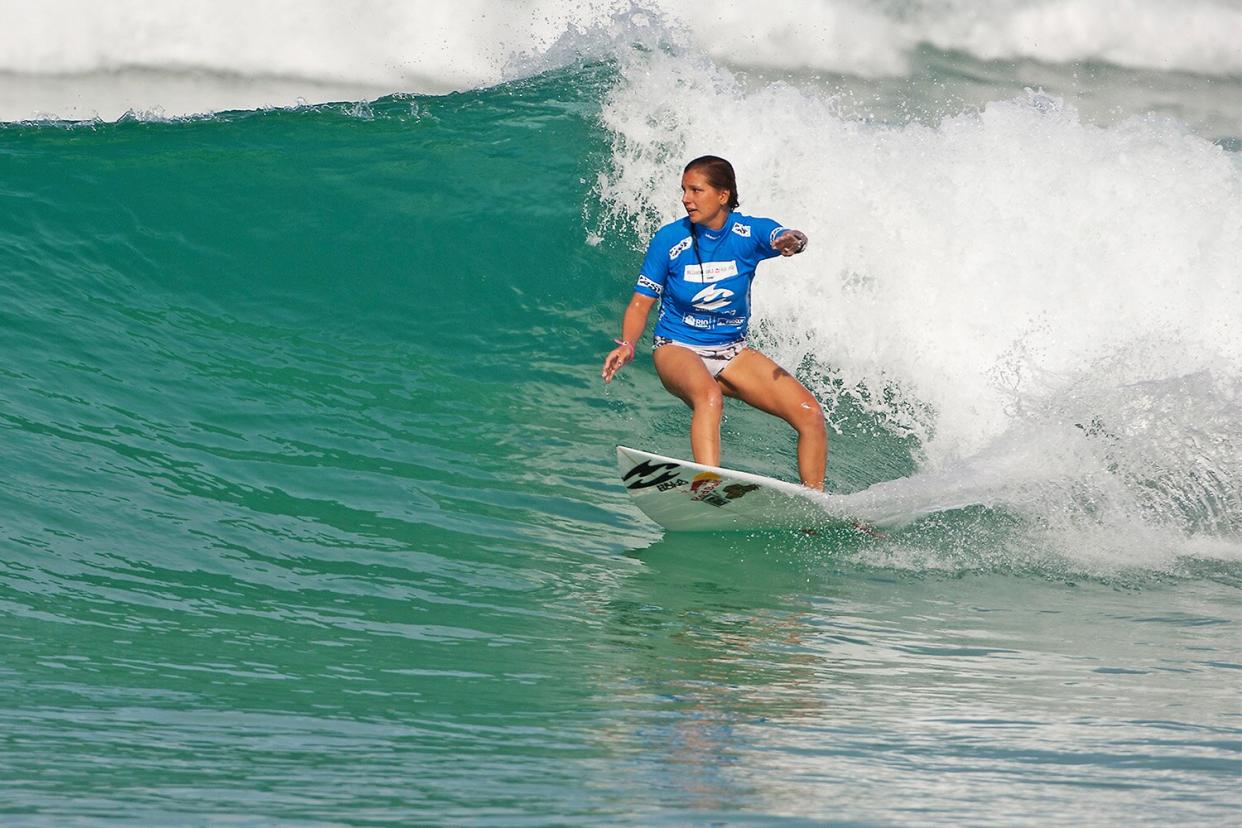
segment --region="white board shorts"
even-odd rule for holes
[[[689,344],[663,337],[656,336],[654,340],[653,351],[665,345],[676,345],[687,349],[698,355],[712,377],[717,377],[746,347],[746,338],[731,343],[709,346]]]

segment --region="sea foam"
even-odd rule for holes
[[[755,288],[757,342],[785,365],[798,370],[834,414],[845,399],[869,409],[885,429],[917,439],[923,476],[904,483],[911,513],[974,501],[1037,515],[1042,524],[1093,524],[1233,536],[1242,531],[1242,407],[1242,287],[1236,271],[1242,256],[1242,170],[1235,157],[1168,118],[1134,118],[1106,128],[1083,123],[1071,106],[1035,91],[930,125],[881,126],[843,117],[834,98],[779,84],[754,89],[706,61],[653,54],[629,70],[604,109],[604,121],[614,134],[613,169],[600,180],[604,224],[616,230],[629,222],[637,240],[680,213],[677,184],[684,160],[711,151],[735,162],[744,212],[777,218],[810,233],[811,247],[800,257],[763,264]]]
[[[115,118],[128,109],[162,109],[171,116],[207,111],[370,97],[394,93],[436,94],[493,85],[524,71],[548,69],[608,44],[618,29],[629,30],[625,41],[652,39],[684,46],[732,68],[833,73],[869,78],[902,76],[910,72],[912,57],[926,45],[987,61],[1026,59],[1053,64],[1083,61],[1235,79],[1242,74],[1242,9],[1212,0],[1123,0],[1103,6],[1090,0],[1011,0],[983,5],[962,0],[920,0],[910,3],[852,0],[774,0],[761,6],[689,7],[673,0],[586,0],[569,4],[553,0],[451,0],[314,3],[280,0],[259,4],[238,0],[189,0],[157,4],[118,0],[102,5],[84,0],[49,0],[8,18],[0,29],[0,76],[9,76],[0,95],[0,119],[25,119],[37,112],[69,118]],[[582,50],[556,49],[569,39]]]

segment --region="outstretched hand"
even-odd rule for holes
[[[798,230],[788,230],[779,237],[773,242],[773,247],[783,256],[791,256],[801,252],[805,249],[808,241],[806,234]]]
[[[601,375],[605,383],[609,383],[620,369],[634,359],[634,349],[632,345],[626,342],[621,342],[614,350],[609,353],[605,359]]]

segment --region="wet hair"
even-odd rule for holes
[[[702,174],[711,186],[719,190],[729,190],[729,209],[737,209],[739,202],[735,173],[733,167],[728,160],[713,155],[704,155],[690,161],[683,170],[683,174],[693,170]]]

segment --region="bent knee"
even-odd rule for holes
[[[702,409],[720,411],[723,407],[723,395],[718,385],[716,387],[705,390],[695,395],[691,403],[692,408],[696,410]]]
[[[825,419],[821,405],[813,397],[809,397],[800,402],[794,407],[788,420],[792,426],[800,432],[817,432],[821,433],[825,431]]]

